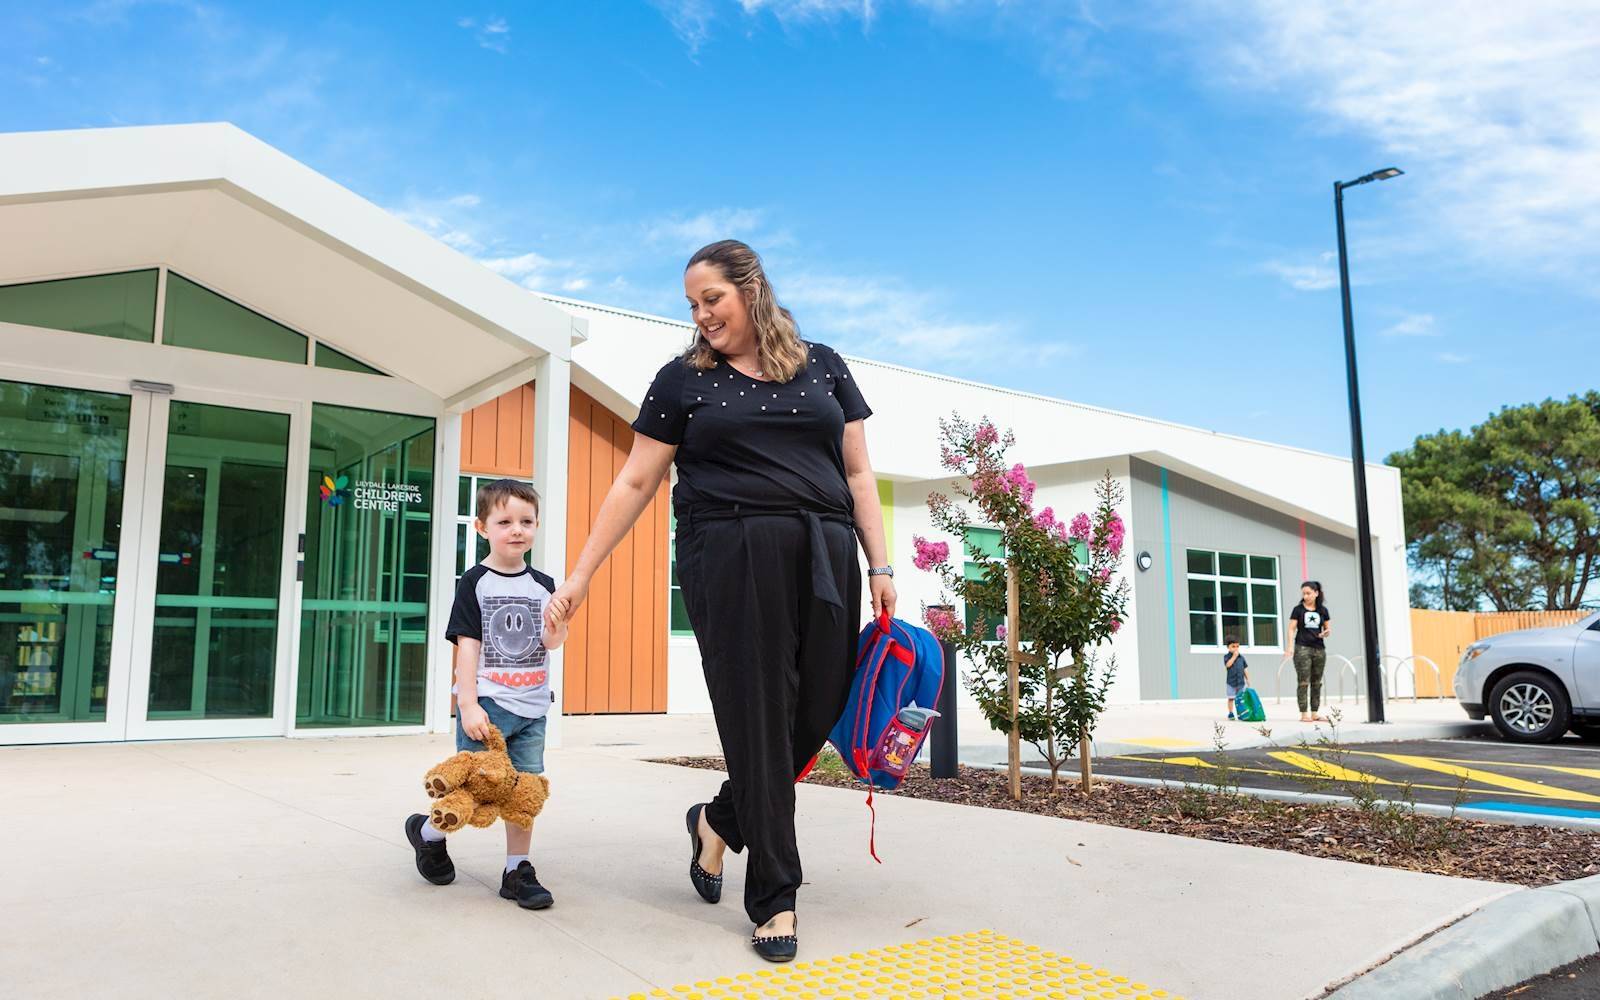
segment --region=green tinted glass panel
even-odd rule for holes
[[[1225,613],[1242,614],[1247,614],[1249,610],[1247,603],[1247,584],[1223,581],[1218,584],[1220,600],[1220,610]]]
[[[692,627],[689,618],[684,597],[681,588],[672,588],[671,593],[671,631],[675,634],[692,634]]]
[[[302,364],[306,363],[308,341],[306,337],[192,282],[175,273],[168,272],[163,329],[163,343],[176,346]]]
[[[0,723],[105,720],[115,593],[117,583],[130,406],[127,396],[0,380]]]
[[[1226,643],[1231,636],[1242,644],[1248,642],[1250,636],[1249,619],[1244,616],[1223,615],[1221,619],[1222,633],[1221,642]]]
[[[144,342],[153,342],[158,272],[154,269],[120,274],[56,280],[0,287],[0,321]]]
[[[1250,575],[1253,579],[1266,580],[1277,580],[1277,560],[1272,557],[1250,556]]]
[[[1213,646],[1218,644],[1217,620],[1215,615],[1207,614],[1189,614],[1190,628],[1190,641],[1192,645]]]
[[[156,618],[152,641],[149,718],[263,718],[272,716],[288,458],[289,416],[281,414],[177,401],[170,405],[156,575]]]
[[[1000,530],[976,527],[967,527],[964,532],[965,547],[968,555],[996,559],[1004,558],[1003,536]]]
[[[474,494],[471,476],[460,476],[458,482],[458,498],[457,515],[474,516]]]
[[[318,342],[315,353],[315,366],[375,375],[385,374],[353,358]]]
[[[1189,573],[1193,573],[1215,575],[1215,554],[1209,551],[1195,550],[1187,550],[1187,568]]]
[[[1218,569],[1219,575],[1226,576],[1244,577],[1246,573],[1246,560],[1244,555],[1228,553],[1218,553]]]
[[[1275,587],[1270,585],[1251,584],[1252,613],[1257,614],[1267,613],[1275,615],[1277,602]]]
[[[1254,630],[1255,646],[1274,647],[1279,646],[1278,631],[1278,620],[1274,617],[1256,617],[1252,618]]]
[[[433,492],[435,426],[433,419],[317,404],[313,409],[300,661],[296,713],[299,727],[411,725],[423,723],[427,661],[427,620]]]
[[[1215,612],[1217,608],[1216,586],[1215,582],[1208,580],[1188,580],[1189,606],[1191,611]]]

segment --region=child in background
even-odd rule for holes
[[[1226,675],[1227,708],[1229,720],[1235,720],[1235,707],[1237,697],[1248,684],[1247,662],[1240,652],[1239,641],[1235,636],[1227,636],[1226,643],[1228,652],[1223,656]]]

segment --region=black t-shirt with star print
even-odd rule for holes
[[[675,458],[679,478],[673,494],[674,506],[701,504],[810,509],[822,513],[853,514],[853,500],[846,481],[842,444],[844,424],[872,415],[842,357],[824,344],[808,343],[808,364],[786,384],[743,376],[724,360],[711,370],[699,371],[677,357],[660,368],[632,425],[635,431],[678,448]]]

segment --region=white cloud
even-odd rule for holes
[[[745,13],[751,15],[768,12],[785,24],[815,20],[831,20],[841,17],[859,18],[865,25],[870,25],[875,15],[875,5],[873,0],[738,0]]]
[[[1441,352],[1436,356],[1437,360],[1443,363],[1457,365],[1470,363],[1473,359],[1471,357],[1451,352]]]
[[[710,0],[649,0],[666,19],[673,30],[687,47],[691,58],[695,57],[701,48],[710,38],[711,25],[715,19],[715,12]]]
[[[727,207],[703,211],[693,215],[673,214],[643,223],[643,234],[646,242],[688,254],[711,242],[726,238],[740,239],[761,250],[760,244],[773,245],[772,239],[763,239],[763,212],[755,209]]]
[[[569,293],[573,293],[582,291],[590,286],[591,282],[588,278],[575,278],[563,282],[561,286],[562,290]]]
[[[1276,93],[1309,107],[1323,122],[1371,141],[1382,151],[1372,161],[1349,164],[1352,176],[1394,162],[1410,175],[1390,183],[1413,185],[1419,225],[1441,224],[1440,239],[1458,240],[1486,259],[1523,261],[1569,276],[1591,275],[1600,255],[1600,102],[1596,98],[1596,67],[1600,65],[1600,7],[1591,0],[1534,0],[1513,4],[1490,4],[1472,0],[1331,0],[1319,3],[1265,0],[1239,5],[1202,0],[1197,13],[1177,25],[1194,41],[1209,74],[1221,70],[1234,86]]]
[[[1281,279],[1297,290],[1306,291],[1318,291],[1338,287],[1339,277],[1337,268],[1330,263],[1332,253],[1324,253],[1315,262],[1295,262],[1280,260],[1269,261],[1262,266],[1264,271]]]
[[[481,202],[480,196],[472,193],[465,193],[451,197],[447,200],[447,204],[456,207],[464,207],[469,208],[478,206]]]
[[[1435,317],[1431,314],[1409,314],[1383,331],[1383,336],[1396,337],[1434,337],[1441,336],[1441,332],[1435,328]]]
[[[508,52],[511,29],[505,17],[493,16],[482,20],[472,17],[463,17],[457,20],[457,26],[472,33],[475,40],[482,48],[502,54]]]
[[[833,274],[804,269],[776,275],[778,297],[796,313],[804,335],[815,337],[842,351],[893,361],[899,359],[908,365],[966,371],[992,363],[996,356],[1005,356],[1007,364],[1036,364],[1071,353],[1071,345],[1059,342],[1022,341],[995,322],[975,322],[952,315],[938,295],[912,289],[895,280]]]

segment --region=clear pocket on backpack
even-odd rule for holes
[[[931,726],[931,719],[940,713],[917,707],[913,705],[901,710],[888,724],[868,760],[868,768],[891,775],[897,779],[903,778],[919,752]]]

